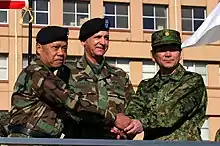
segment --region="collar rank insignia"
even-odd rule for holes
[[[170,34],[167,30],[165,33],[165,36],[169,36]]]

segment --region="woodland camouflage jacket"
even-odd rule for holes
[[[65,114],[64,107],[69,105],[65,105],[66,101],[69,97],[69,94],[65,91],[66,85],[60,78],[54,75],[53,69],[46,67],[37,57],[29,66],[22,70],[15,84],[14,89],[11,100],[12,108],[10,112],[10,122],[9,120],[10,125],[21,125],[25,128],[34,130],[44,132],[53,136],[57,136],[60,135],[63,127],[62,121],[60,116]],[[67,67],[63,66],[59,68],[59,70],[68,74]]]
[[[144,126],[145,135],[145,139],[175,140],[201,140],[200,135],[200,129],[203,123],[204,123],[206,110],[207,98],[206,88],[202,78],[200,74],[186,71],[180,63],[174,74],[165,76],[161,76],[159,72],[152,78],[148,80],[143,80],[139,85],[137,91],[137,96],[133,99],[129,105],[126,113],[136,119],[140,119]]]
[[[79,61],[73,62],[68,65],[71,70],[71,77],[73,82],[68,84],[72,84],[74,88],[74,92],[81,95],[83,100],[87,100],[92,105],[96,106],[104,111],[108,110],[114,115],[118,113],[124,113],[125,110],[134,93],[132,85],[126,72],[119,68],[111,66],[104,60],[101,65],[100,71],[95,73],[93,66],[91,64],[89,65],[88,61],[84,55]],[[86,115],[87,119],[85,119],[80,122],[82,134],[82,138],[110,138],[104,135],[107,133],[107,136],[110,132],[110,128],[114,125],[108,126],[97,118],[96,114],[93,110],[89,110],[92,112],[79,112],[80,114],[78,116]],[[89,108],[81,105],[78,109],[80,109],[80,107],[84,107],[85,110]]]

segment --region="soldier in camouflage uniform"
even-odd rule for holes
[[[60,91],[64,87],[60,86],[65,84],[70,78],[64,78],[60,79],[62,74],[60,73],[66,73],[67,77],[69,71],[67,67],[63,65],[65,62],[67,54],[68,29],[56,26],[50,26],[41,29],[38,33],[36,39],[36,51],[37,57],[32,61],[30,65],[23,70],[20,74],[15,84],[14,89],[11,100],[12,108],[10,112],[10,119],[8,128],[10,133],[9,137],[59,137],[61,133],[63,126],[62,121],[60,116],[65,114],[64,110],[61,109],[61,103],[63,99],[59,97],[65,93]],[[50,84],[52,78],[55,82],[59,82],[62,84],[57,87]],[[44,87],[48,86],[45,92],[40,91],[38,87],[42,85],[43,89]],[[57,76],[53,73],[57,71]],[[55,108],[59,106],[59,109]]]
[[[203,123],[204,123],[206,110],[207,98],[206,88],[203,81],[201,75],[192,72],[186,71],[183,67],[179,62],[181,58],[181,40],[179,32],[172,30],[162,30],[152,33],[152,60],[156,62],[159,65],[160,69],[154,77],[150,79],[142,80],[138,87],[137,91],[137,95],[132,101],[129,105],[126,113],[134,118],[141,120],[144,128],[145,135],[144,139],[151,140],[155,139],[164,140],[201,140],[200,133],[200,129]]]
[[[134,91],[128,75],[122,69],[109,65],[106,61],[104,55],[108,49],[109,41],[109,29],[110,25],[108,19],[94,18],[84,23],[81,28],[80,31],[79,39],[84,47],[84,54],[80,60],[75,62],[70,63],[68,66],[71,70],[71,75],[73,82],[74,89],[76,93],[82,95],[82,99],[89,101],[91,105],[94,105],[105,111],[105,110],[109,110],[113,116],[117,114],[124,113],[125,110],[134,93]],[[110,130],[115,125],[104,123],[100,116],[94,112],[90,112],[89,111],[76,113],[78,117],[84,116],[88,118],[83,119],[79,122],[79,126],[81,129],[81,138],[116,138],[115,134],[111,133]],[[124,120],[119,120],[125,124],[121,127],[115,126],[121,129],[123,129],[130,123],[129,118]]]

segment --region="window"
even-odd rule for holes
[[[8,80],[8,55],[0,54],[0,80]]]
[[[167,6],[159,5],[150,5],[144,4],[143,7],[143,29],[153,30],[157,30],[164,29],[168,27],[168,19],[167,17],[168,13],[167,8],[168,10]]]
[[[124,3],[105,3],[104,6],[104,10],[105,12],[104,17],[109,19],[110,23],[112,28],[120,28],[125,29],[129,28],[129,5]]]
[[[26,68],[28,65],[28,55],[27,54],[23,54],[22,59],[22,69]]]
[[[23,54],[22,57],[22,69],[26,68],[28,65],[28,54]],[[32,54],[32,60],[37,56],[34,54]]]
[[[27,55],[23,55],[22,62],[22,69],[26,68],[28,65],[28,56]]]
[[[126,59],[120,59],[110,58],[106,58],[106,60],[109,64],[117,67],[123,69],[129,76],[130,72],[130,64],[129,66],[130,60]]]
[[[159,69],[159,67],[155,62],[148,60],[144,61],[143,60],[143,64],[142,68],[143,66],[142,79],[146,79],[153,78],[155,74],[156,74]]]
[[[34,20],[33,24],[45,25],[49,24],[49,0],[33,0],[32,9],[33,7],[33,14]],[[27,13],[24,18],[24,23],[28,23],[29,22],[28,15]],[[21,12],[24,13],[24,10]]]
[[[206,9],[201,7],[188,7],[184,6],[184,8],[183,6],[181,10],[182,16],[182,31],[189,31],[193,32],[196,31],[203,22],[206,16]]]
[[[201,74],[202,77],[206,86],[208,85],[208,74],[207,67],[207,63],[201,62],[197,62],[188,61],[184,62],[184,68],[188,71],[195,72]]]
[[[89,15],[90,9],[89,11],[90,6],[89,2],[85,1],[69,0],[64,0],[63,3],[63,24],[69,26],[80,26],[90,17]]]
[[[8,22],[8,10],[4,9],[0,9],[0,23],[3,24],[7,24]]]
[[[205,121],[202,127],[201,128],[201,136],[202,140],[206,140],[209,141],[210,139],[210,135],[209,124],[209,120],[205,120]]]

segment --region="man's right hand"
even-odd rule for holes
[[[127,139],[127,137],[125,133],[123,131],[118,129],[117,127],[113,127],[111,130],[111,132],[115,134],[116,136],[116,138],[117,140],[122,139]]]
[[[129,117],[124,115],[123,113],[120,113],[116,115],[115,126],[120,129],[122,130],[125,129],[129,124],[130,126],[130,124],[132,121]]]

